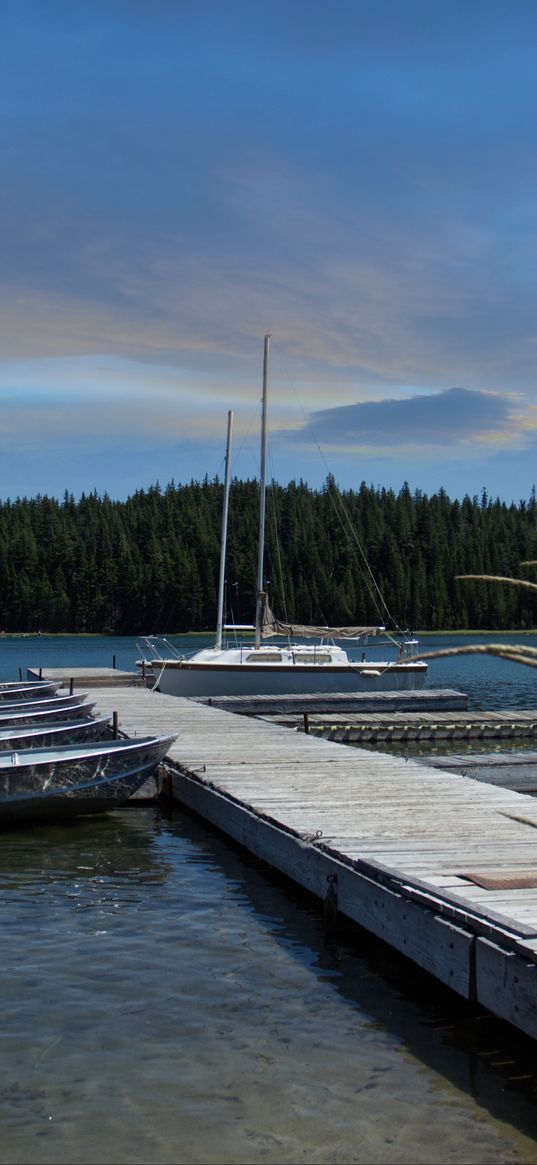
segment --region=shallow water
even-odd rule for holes
[[[244,855],[194,818],[180,812],[168,820],[155,810],[130,808],[65,826],[4,834],[0,863],[0,909],[3,939],[0,972],[3,1004],[0,1161],[5,1163],[204,1162],[537,1162],[537,1085],[533,1073],[533,1047],[486,1015],[479,1017],[413,967],[355,929],[339,935],[337,945],[325,946],[318,905]]]
[[[131,808],[63,826],[3,833],[0,854],[1,983],[4,1008],[0,1037],[0,1161],[5,1165],[132,1163],[354,1163],[537,1163],[537,1086],[534,1044],[491,1017],[470,1008],[390,950],[353,928],[338,933],[336,944],[325,944],[319,905],[188,814]],[[135,640],[104,638],[2,638],[0,674],[9,679],[28,666],[112,666],[132,670],[137,653]],[[534,670],[480,658],[457,679],[463,660],[437,661],[433,686],[463,687],[483,707],[533,707]]]

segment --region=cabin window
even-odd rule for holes
[[[248,655],[245,662],[267,663],[282,662],[282,655],[278,653],[269,653],[255,652],[257,653]]]
[[[333,662],[330,653],[318,651],[319,652],[302,652],[295,654],[295,663],[320,664],[329,664]]]

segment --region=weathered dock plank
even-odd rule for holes
[[[234,716],[223,710],[134,687],[90,690],[98,713],[118,712],[120,727],[130,735],[152,732],[178,733],[170,752],[170,784],[175,796],[247,849],[326,901],[334,894],[340,911],[409,957],[466,998],[473,998],[533,1036],[537,1031],[537,873],[537,804],[531,797],[398,757],[348,748],[260,720]],[[492,891],[482,882],[488,876]]]

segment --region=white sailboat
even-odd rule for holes
[[[363,647],[369,637],[381,634],[386,629],[380,626],[312,627],[281,622],[271,613],[264,585],[264,551],[266,483],[268,371],[270,336],[266,334],[264,342],[259,520],[256,612],[255,625],[224,625],[223,618],[227,520],[230,480],[230,456],[233,413],[228,414],[217,627],[214,646],[202,649],[187,657],[176,652],[166,640],[158,637],[144,637],[142,641],[144,657],[142,667],[152,667],[156,688],[166,694],[184,697],[209,697],[227,695],[268,695],[354,692],[416,689],[423,686],[427,673],[427,664],[415,658],[418,642],[411,638],[399,646],[396,660],[366,660],[364,651],[358,663],[336,641],[345,639]],[[255,631],[254,642],[222,647],[222,631]],[[274,637],[284,638],[287,642],[269,646],[264,640]],[[313,646],[294,641],[312,637],[317,641]]]

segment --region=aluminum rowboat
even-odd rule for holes
[[[9,700],[27,699],[51,695],[55,694],[61,686],[61,681],[54,681],[0,681],[0,701]]]
[[[96,704],[84,702],[85,697],[81,697],[80,703],[70,703],[66,706],[57,707],[55,703],[50,706],[43,706],[43,702],[23,702],[15,707],[11,706],[8,711],[0,703],[0,728],[19,725],[36,724],[67,719],[74,720],[89,715]]]
[[[80,704],[86,699],[87,693],[76,692],[71,694],[57,695],[53,693],[48,696],[45,694],[41,696],[28,696],[23,699],[5,700],[0,700],[0,714],[2,715],[27,709],[34,710],[57,708],[57,709],[68,708],[73,705]]]
[[[38,724],[29,724],[0,726],[0,752],[24,749],[32,749],[102,740],[113,736],[109,717],[93,718],[91,715],[72,720],[47,720]]]
[[[152,774],[175,740],[175,736],[151,736],[122,740],[115,740],[54,748],[32,749],[0,754],[0,827],[17,823],[38,824],[54,819],[106,811],[124,803]]]

